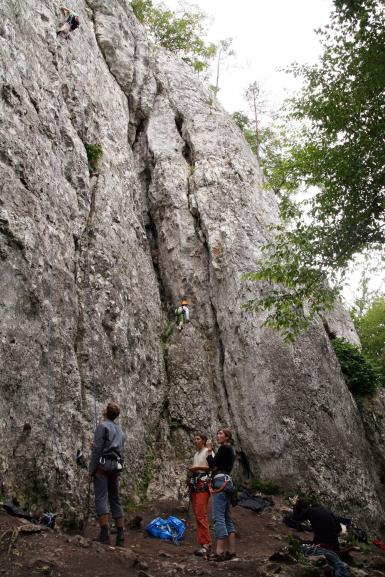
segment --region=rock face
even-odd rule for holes
[[[121,403],[129,474],[125,476],[126,494],[144,494],[151,479],[154,496],[176,491],[175,471],[182,471],[185,458],[191,453],[191,433],[200,428],[213,434],[221,422],[233,427],[240,464],[238,474],[274,479],[289,488],[310,485],[345,511],[361,514],[376,524],[382,514],[378,499],[378,480],[356,405],[345,385],[322,323],[317,324],[293,346],[284,346],[279,336],[242,311],[241,305],[256,289],[241,282],[240,274],[253,269],[278,210],[273,194],[262,189],[259,167],[237,127],[186,65],[150,45],[125,0],[75,0],[71,5],[81,16],[81,27],[67,40],[55,34],[60,18],[59,5],[48,0],[5,0],[0,7],[1,172],[0,231],[1,440],[0,469],[5,490],[12,489],[29,498],[71,508],[81,499],[86,479],[73,461],[77,447],[88,451],[95,420],[110,397]],[[190,300],[192,321],[180,334],[173,325],[173,310],[182,295]],[[87,158],[90,144],[100,146],[103,153],[98,169],[90,174]],[[158,473],[167,472],[168,484],[160,483]]]

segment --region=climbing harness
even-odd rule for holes
[[[224,482],[223,483],[219,488],[215,489],[213,487],[213,481],[214,480],[210,481],[209,488],[211,494],[215,494],[224,491],[226,487],[229,482],[229,479],[225,478]],[[215,477],[214,478],[215,480]]]
[[[211,481],[208,473],[204,472],[197,472],[192,474],[187,483],[190,496],[191,498],[191,494],[194,493],[210,492],[209,485]]]

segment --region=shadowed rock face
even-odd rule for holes
[[[106,400],[113,398],[122,404],[121,422],[126,434],[126,492],[144,492],[150,479],[153,496],[176,492],[179,481],[174,478],[191,452],[191,436],[197,428],[213,433],[222,422],[233,427],[241,464],[239,473],[274,479],[289,488],[308,484],[345,509],[378,521],[382,513],[376,494],[377,478],[357,408],[345,384],[321,322],[291,346],[284,346],[279,336],[242,311],[241,305],[257,289],[240,282],[241,274],[253,268],[278,212],[274,195],[262,189],[259,167],[237,127],[187,66],[148,44],[142,29],[123,0],[76,0],[71,5],[81,16],[81,27],[67,40],[55,37],[60,15],[49,0],[5,0],[0,7],[0,169],[1,173],[0,234],[1,439],[0,470],[4,486],[32,499],[54,503],[70,511],[84,493],[85,475],[73,464],[77,447],[88,451],[95,419]],[[192,321],[180,334],[173,329],[173,311],[181,295],[190,299]],[[97,173],[90,175],[86,151],[87,144],[100,144],[103,153]],[[338,330],[351,331],[348,319],[338,314]],[[166,471],[167,486],[160,482],[159,470]]]

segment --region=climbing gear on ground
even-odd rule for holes
[[[179,545],[179,542],[184,539],[185,528],[185,524],[179,519],[170,515],[167,519],[157,518],[154,519],[147,525],[146,530],[150,536],[170,541],[175,545]]]
[[[42,525],[46,526],[52,529],[55,527],[57,514],[51,513],[44,513],[42,517],[39,520],[39,524]]]
[[[76,464],[81,468],[86,469],[88,468],[87,465],[84,455],[81,449],[78,449],[76,455]]]
[[[16,517],[25,519],[29,521],[33,521],[33,518],[31,514],[23,509],[17,504],[13,502],[6,502],[2,504],[3,509],[10,515]]]

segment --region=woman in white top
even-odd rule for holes
[[[197,539],[199,547],[194,553],[199,556],[206,556],[210,551],[212,542],[209,528],[208,515],[208,504],[210,496],[208,481],[208,473],[209,469],[207,461],[208,450],[205,446],[207,441],[207,436],[198,432],[194,438],[194,442],[196,450],[193,460],[193,464],[188,468],[191,474],[189,484],[192,506],[197,525]]]

